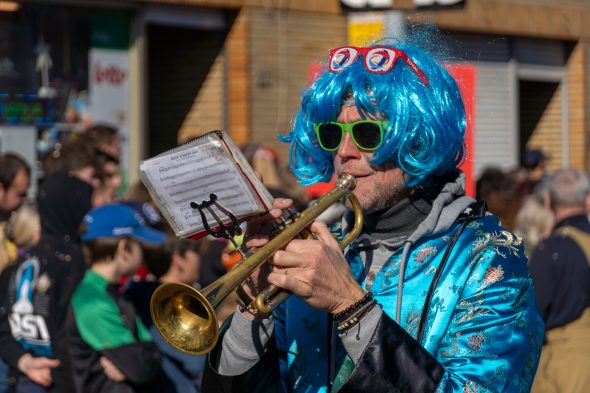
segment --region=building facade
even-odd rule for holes
[[[15,1],[17,9],[0,10],[0,96],[4,108],[0,118],[0,130],[12,127],[34,128],[40,141],[51,133],[76,130],[91,121],[111,122],[120,127],[125,136],[124,161],[131,182],[136,180],[140,161],[213,129],[226,129],[238,143],[253,141],[272,147],[286,162],[289,147],[277,140],[277,135],[288,131],[291,117],[297,106],[300,92],[331,48],[350,42],[358,43],[380,35],[401,35],[409,28],[408,19],[417,23],[434,20],[447,40],[456,63],[473,67],[470,159],[474,178],[489,165],[509,169],[519,165],[524,148],[540,148],[550,155],[549,170],[569,165],[589,170],[588,77],[589,64],[590,6],[583,0],[465,0],[454,3],[420,0],[300,0],[241,0],[137,0],[103,1],[80,0],[76,1]],[[37,63],[50,54],[51,66],[46,63],[47,81]]]

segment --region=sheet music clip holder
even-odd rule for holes
[[[205,230],[211,235],[216,238],[225,238],[232,242],[237,251],[241,250],[233,238],[237,235],[241,235],[242,231],[237,218],[227,209],[220,204],[217,200],[217,195],[211,192],[209,200],[205,200],[200,203],[193,202],[189,203],[191,208],[199,211]],[[212,215],[218,226],[216,228],[212,228],[208,222],[204,211],[205,209]],[[226,224],[221,220],[219,216],[211,206],[214,206],[222,213],[230,219],[231,223]]]

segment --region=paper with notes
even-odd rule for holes
[[[200,204],[210,200],[212,194],[216,195],[218,203],[228,210],[240,221],[250,218],[268,211],[272,205],[272,196],[259,180],[241,152],[227,134],[221,131],[213,131],[177,148],[144,161],[140,165],[140,177],[157,205],[177,236],[182,237],[198,238],[206,234],[199,210],[191,207],[191,201]],[[202,209],[211,228],[219,226],[208,209]],[[217,216],[225,223],[231,223],[229,217],[213,208]]]

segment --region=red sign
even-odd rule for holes
[[[118,86],[122,84],[127,76],[126,71],[120,68],[116,65],[109,65],[103,68],[98,61],[94,66],[94,79],[97,84],[105,83],[111,85]]]
[[[475,182],[473,170],[473,164],[475,161],[474,148],[474,136],[476,88],[476,66],[472,64],[447,64],[446,68],[456,81],[458,85],[464,101],[467,124],[465,139],[465,144],[466,156],[464,161],[460,168],[465,173],[467,182],[466,185],[466,191],[468,195],[475,197]]]

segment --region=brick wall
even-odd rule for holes
[[[250,26],[251,64],[251,132],[252,140],[274,148],[285,161],[288,156],[288,144],[277,141],[277,133],[288,133],[291,118],[300,101],[300,94],[308,79],[310,67],[326,59],[329,49],[346,43],[346,19],[342,16],[291,11],[287,12],[257,8],[252,8]]]

